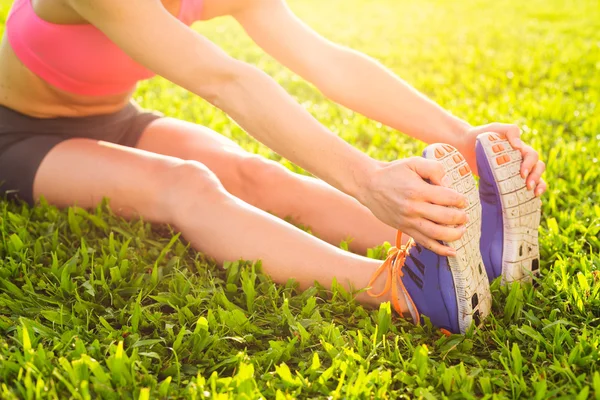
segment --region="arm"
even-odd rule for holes
[[[136,61],[169,80],[204,98],[227,113],[250,134],[275,151],[344,192],[356,197],[368,174],[378,163],[342,140],[319,123],[272,79],[254,67],[231,58],[211,42],[186,26],[169,14],[158,0],[70,0],[71,6],[81,15],[101,30]]]
[[[453,116],[435,103],[421,94],[375,60],[361,53],[336,44],[322,37],[294,15],[283,0],[261,0],[234,15],[254,41],[280,62],[302,77],[315,85],[325,96],[338,103],[393,128],[408,134],[427,143],[441,142],[448,143],[448,134],[457,139],[449,144],[458,145],[458,139],[470,128],[469,124]]]
[[[520,149],[524,157],[521,169],[522,176],[527,179],[529,187],[535,188],[535,195],[541,195],[547,187],[540,175],[546,167],[538,160],[537,151],[519,141],[520,130],[516,125],[495,123],[474,128],[464,121],[454,116],[420,93],[375,60],[361,53],[333,43],[318,34],[294,15],[283,0],[258,0],[235,13],[235,17],[255,42],[283,64],[305,79],[311,82],[328,98],[366,116],[427,143],[443,142],[453,145],[466,157],[473,171],[477,171],[475,152],[475,140],[478,134],[490,131],[506,134],[513,147]]]

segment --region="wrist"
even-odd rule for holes
[[[469,135],[469,131],[473,128],[470,124],[463,120],[454,116],[450,115],[450,119],[448,122],[448,128],[445,130],[448,134],[448,143],[456,148],[460,151],[464,150],[466,145],[468,147]]]
[[[452,136],[452,138],[458,142],[461,142],[467,135],[469,131],[472,127],[469,123],[457,117],[450,115],[450,119],[448,122],[448,131]]]
[[[342,188],[343,191],[357,200],[364,205],[366,200],[366,195],[369,191],[370,186],[373,180],[374,173],[383,165],[383,162],[374,159],[364,154],[360,154],[364,157],[359,157],[358,162],[353,163],[349,169],[348,181],[343,183]]]
[[[366,207],[369,202],[369,197],[373,189],[373,182],[375,182],[375,174],[387,163],[370,158],[366,166],[365,165],[361,172],[356,175],[355,178],[356,185],[350,195],[356,199],[360,203]]]

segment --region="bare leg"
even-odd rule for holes
[[[205,127],[174,119],[166,118],[154,122],[147,128],[138,144],[138,148],[183,159],[200,161],[216,174],[228,191],[246,202],[283,218],[291,217],[293,221],[310,227],[314,234],[326,241],[337,246],[344,240],[351,238],[351,250],[364,253],[367,248],[378,246],[386,241],[393,243],[396,231],[380,221],[366,208],[357,201],[318,179],[295,174],[279,164],[249,153],[227,138]]]
[[[346,252],[314,237],[277,218],[238,199],[226,191],[213,173],[199,162],[183,160],[111,144],[84,139],[74,139],[59,144],[44,159],[35,179],[34,192],[37,199],[41,194],[51,203],[60,206],[77,205],[87,208],[95,206],[105,196],[109,197],[114,211],[126,217],[138,215],[152,222],[171,224],[179,229],[187,240],[197,249],[220,261],[241,259],[262,260],[264,271],[277,282],[284,283],[290,278],[295,278],[303,290],[317,281],[326,286],[330,285],[334,277],[348,289],[360,289],[367,286],[370,278],[381,262]],[[373,299],[362,293],[357,299],[364,303],[377,303],[388,299]],[[374,288],[377,292],[383,287],[383,281],[377,281]]]

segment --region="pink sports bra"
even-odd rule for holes
[[[90,24],[67,25],[50,23],[37,16],[30,0],[16,0],[6,23],[7,36],[10,44],[16,55],[27,68],[51,85],[71,93],[87,96],[103,96],[120,94],[132,91],[138,81],[154,77],[153,73],[133,60],[98,29]],[[177,18],[188,26],[199,19],[203,0],[181,0],[180,12]]]

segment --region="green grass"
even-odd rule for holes
[[[326,36],[376,57],[448,109],[475,124],[497,121],[518,123],[524,127],[524,139],[539,150],[548,164],[549,193],[545,196],[541,231],[542,275],[539,288],[493,285],[493,314],[482,329],[445,338],[429,325],[418,327],[392,317],[387,304],[376,310],[365,310],[341,290],[315,288],[300,294],[292,284],[275,286],[254,263],[235,263],[222,270],[191,249],[171,230],[137,221],[127,222],[115,217],[105,205],[91,212],[0,203],[0,397],[5,398],[278,398],[555,398],[600,399],[600,204],[600,9],[596,0],[564,1],[511,1],[293,0],[290,4],[305,20]],[[416,154],[425,146],[331,103],[258,50],[229,19],[197,25],[199,30],[236,56],[264,68],[322,122],[356,146],[383,161]],[[248,137],[217,110],[163,80],[156,79],[142,85],[136,95],[141,103],[171,115],[206,125],[241,143],[247,149],[278,160],[277,156]],[[6,15],[10,0],[0,0],[0,14]]]

